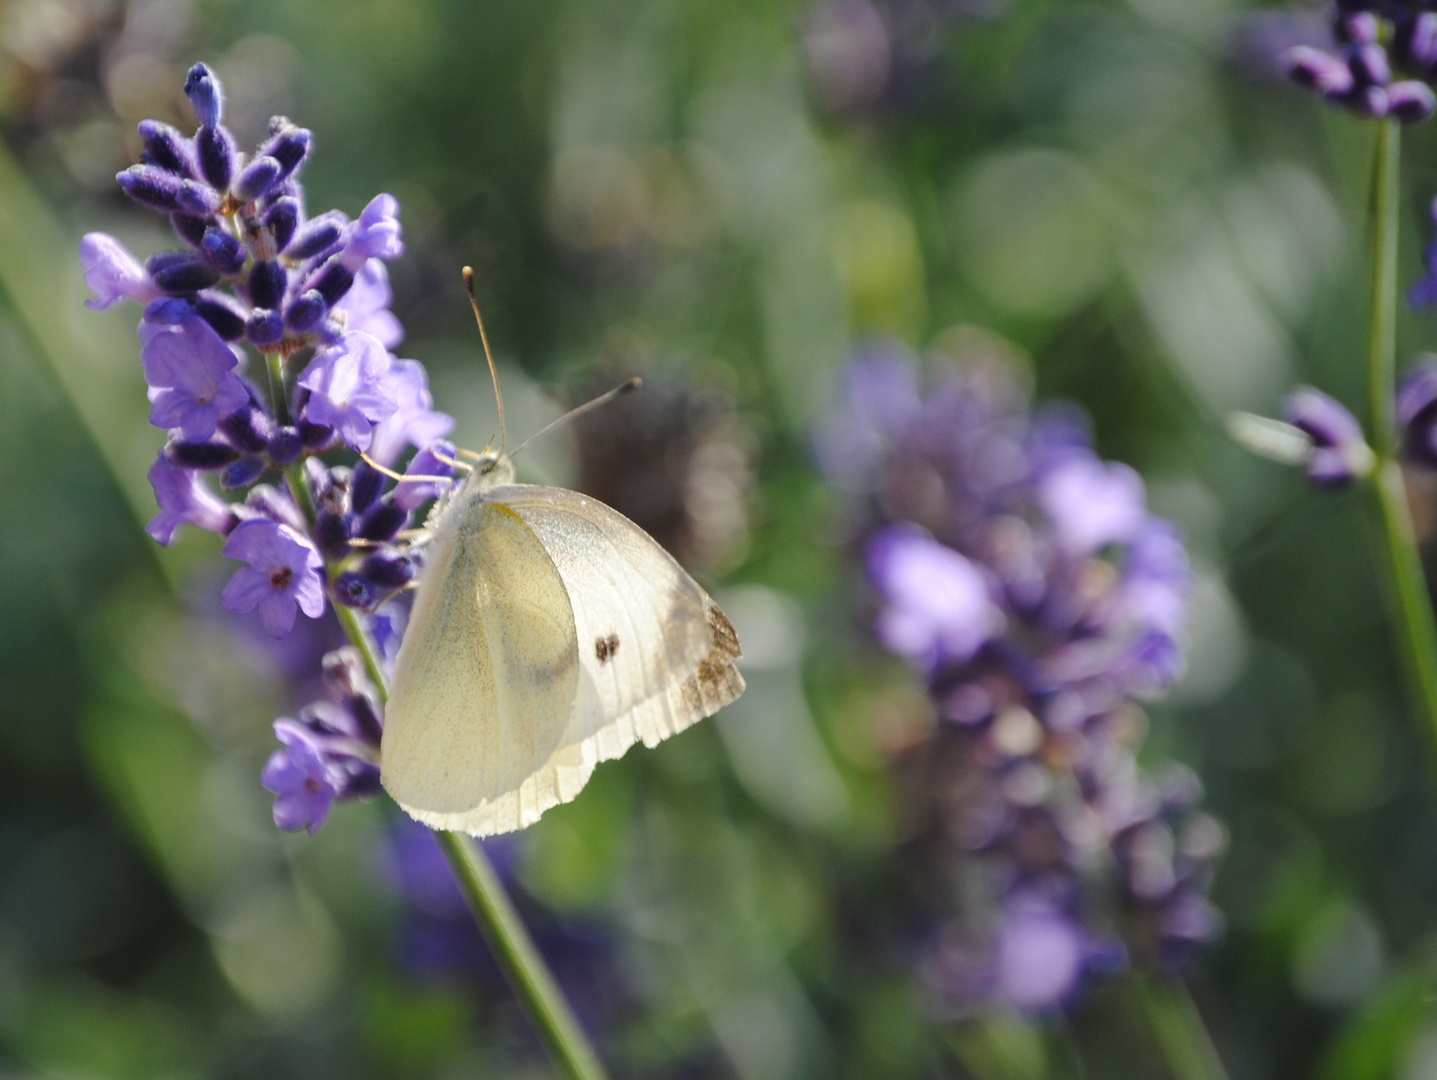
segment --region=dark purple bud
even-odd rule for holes
[[[365,741],[376,748],[381,744],[383,726],[382,718],[374,701],[367,693],[360,693],[346,697],[346,702]]]
[[[308,130],[294,126],[284,121],[270,141],[260,150],[260,154],[276,160],[280,167],[280,180],[286,179],[294,173],[303,162],[308,152],[313,134]]]
[[[317,513],[314,534],[315,542],[320,551],[331,559],[342,558],[350,553],[349,543],[351,536],[352,517],[329,510],[322,509]]]
[[[1430,117],[1437,108],[1437,96],[1425,83],[1415,80],[1408,80],[1390,84],[1387,89],[1388,103],[1388,113],[1403,123],[1413,123],[1423,121]]]
[[[233,275],[242,270],[247,259],[247,253],[242,243],[233,235],[217,227],[212,226],[206,230],[200,245],[201,250],[209,261],[222,275]]]
[[[1390,65],[1385,50],[1378,44],[1356,44],[1349,47],[1348,58],[1348,65],[1357,86],[1386,86],[1391,77]]]
[[[354,282],[354,275],[337,259],[333,259],[328,262],[309,280],[305,291],[313,290],[319,293],[329,307],[333,307],[348,291]]]
[[[174,173],[153,165],[140,164],[132,166],[117,174],[116,179],[122,190],[130,197],[141,204],[156,210],[171,212],[180,210],[180,189],[187,181]]]
[[[252,403],[220,421],[218,427],[235,447],[248,454],[259,454],[265,452],[274,429],[273,420],[260,408]]]
[[[189,99],[198,122],[204,127],[213,128],[219,124],[222,118],[223,106],[223,93],[219,82],[205,63],[197,63],[189,70],[184,86],[184,92]]]
[[[1375,118],[1387,116],[1388,106],[1387,90],[1383,87],[1374,85],[1356,89],[1342,100],[1348,107],[1361,114]]]
[[[202,292],[193,302],[195,311],[226,341],[236,341],[244,335],[246,314],[235,299],[222,292]]]
[[[257,261],[251,269],[248,281],[248,288],[251,301],[257,308],[279,309],[287,285],[288,277],[284,266],[277,262],[267,261]]]
[[[1339,58],[1319,49],[1308,46],[1297,46],[1290,50],[1285,56],[1286,69],[1290,77],[1300,84],[1327,96],[1340,95],[1350,91],[1354,83],[1352,74],[1346,63]]]
[[[282,524],[288,525],[301,533],[307,532],[307,527],[303,514],[288,493],[269,485],[258,485],[250,492],[245,501],[247,505],[263,516]]]
[[[301,260],[319,255],[338,243],[343,229],[349,219],[338,211],[331,211],[312,219],[301,226],[292,240],[286,252],[290,257]]]
[[[408,519],[408,512],[391,500],[381,500],[360,518],[357,534],[360,538],[381,542],[389,542],[406,526]]]
[[[270,230],[276,254],[283,253],[293,238],[298,226],[300,207],[297,199],[286,196],[273,202],[264,213],[262,220],[264,226]]]
[[[145,151],[154,165],[186,178],[193,177],[188,142],[178,130],[171,126],[158,121],[146,120],[139,123],[139,132]]]
[[[1425,70],[1437,63],[1437,13],[1428,11],[1417,14],[1404,37],[1404,46],[1407,54],[1413,64]]]
[[[192,294],[216,284],[220,279],[220,272],[200,257],[189,253],[178,253],[178,257],[171,257],[169,252],[164,256],[156,256],[147,261],[147,268],[156,284],[167,293],[182,295]]]
[[[240,456],[239,452],[233,447],[223,443],[180,440],[171,440],[164,448],[165,457],[172,464],[187,469],[214,470],[222,469],[236,461]]]
[[[261,457],[244,457],[231,465],[222,472],[220,481],[223,488],[231,490],[248,487],[260,478],[267,467],[266,462]]]
[[[285,311],[285,323],[290,330],[300,334],[309,332],[323,320],[328,310],[322,295],[317,290],[311,290],[302,294],[293,301]]]
[[[265,195],[280,177],[282,165],[272,157],[260,156],[243,168],[234,182],[232,189],[237,198],[245,202],[255,200]]]
[[[284,330],[282,318],[277,311],[264,308],[255,308],[246,320],[246,335],[249,341],[259,349],[267,349],[277,345],[283,338]]]
[[[381,550],[373,553],[364,560],[359,572],[369,581],[382,590],[391,591],[403,588],[415,577],[415,567],[413,561],[405,555],[395,550]]]
[[[350,488],[351,494],[351,509],[358,514],[363,514],[370,509],[383,493],[386,481],[385,476],[362,459],[353,468]]]
[[[1364,438],[1360,424],[1344,406],[1329,396],[1311,387],[1298,387],[1284,402],[1284,418],[1308,436],[1312,444],[1312,452],[1306,464],[1307,473],[1312,480],[1324,486],[1341,486],[1369,473],[1373,464],[1373,455]]]
[[[335,433],[333,428],[323,425],[315,424],[302,419],[299,425],[303,447],[308,450],[322,450],[328,448],[335,438]]]
[[[1335,35],[1341,43],[1376,44],[1379,40],[1381,27],[1376,15],[1370,11],[1360,11],[1340,17],[1335,24]]]
[[[356,571],[347,571],[335,577],[332,588],[332,593],[336,602],[348,607],[363,609],[371,608],[379,596],[379,589]]]
[[[205,233],[212,224],[212,219],[176,213],[171,215],[171,223],[177,235],[183,240],[197,249],[201,244]]]
[[[298,428],[293,426],[285,426],[277,429],[269,441],[268,450],[270,456],[276,465],[282,466],[290,464],[298,459],[303,449],[302,438]]]
[[[1397,419],[1403,430],[1403,452],[1408,458],[1432,468],[1437,468],[1437,358],[1429,354],[1423,356],[1405,376],[1397,392],[1396,401]]]
[[[232,137],[225,127],[201,127],[195,137],[195,150],[202,175],[218,192],[227,190],[233,177],[237,158],[237,151]]]

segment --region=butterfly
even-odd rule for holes
[[[502,403],[500,398],[501,449],[476,454],[467,479],[435,506],[424,535],[425,565],[393,674],[381,747],[381,780],[386,790],[410,816],[434,828],[484,836],[525,828],[549,808],[576,798],[599,762],[619,757],[638,741],[652,747],[736,699],[746,686],[734,663],[741,651],[732,625],[714,601],[662,547],[630,519],[591,497],[558,487],[515,484],[511,456],[503,451]],[[477,302],[473,305],[498,396],[498,382]],[[464,274],[473,301],[472,271]],[[601,404],[621,388],[583,408]]]

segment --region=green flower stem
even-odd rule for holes
[[[1194,1002],[1184,985],[1178,981],[1145,976],[1136,976],[1127,981],[1130,994],[1157,1042],[1174,1080],[1227,1080],[1227,1073]]]
[[[1378,123],[1374,151],[1371,215],[1372,277],[1368,356],[1370,435],[1376,460],[1367,485],[1373,496],[1382,537],[1381,550],[1390,619],[1399,644],[1403,666],[1414,701],[1420,712],[1430,751],[1437,756],[1437,630],[1411,518],[1401,467],[1397,457],[1399,448],[1394,411],[1400,149],[1400,127],[1394,120]]]
[[[435,834],[479,926],[552,1058],[567,1080],[605,1080],[606,1074],[482,848],[466,835],[438,830]],[[368,675],[387,704],[388,684],[376,648],[354,609],[334,604],[340,623],[351,643],[359,650]],[[291,487],[308,495],[301,468],[292,465],[288,471]],[[305,511],[313,519],[312,504]]]

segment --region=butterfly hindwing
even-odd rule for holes
[[[396,664],[382,745],[383,784],[410,814],[432,826],[484,834],[523,827],[554,802],[555,792],[541,790],[543,767],[566,737],[580,678],[578,640],[567,592],[556,567],[533,530],[507,507],[478,499],[442,522],[428,547],[425,573]]]

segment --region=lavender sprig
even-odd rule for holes
[[[1365,116],[1411,123],[1429,118],[1437,107],[1437,97],[1430,86],[1437,80],[1437,15],[1424,3],[1410,3],[1403,0],[1344,0],[1334,5],[1332,20],[1333,47],[1325,49],[1302,44],[1289,50],[1283,60],[1290,78],[1330,101]]]
[[[388,194],[377,195],[354,221],[336,210],[308,217],[300,174],[312,146],[312,133],[276,116],[262,145],[245,156],[223,123],[223,88],[206,64],[195,64],[184,85],[199,125],[192,137],[153,120],[141,123],[142,161],[117,175],[120,188],[139,203],[166,215],[185,249],[153,256],[143,265],[107,234],[89,233],[79,248],[95,310],[130,298],[145,305],[138,329],[152,424],[167,431],[167,440],[149,475],[160,511],[147,530],[164,545],[186,524],[224,535],[224,555],[244,563],[225,586],[220,602],[233,613],[255,612],[269,635],[285,637],[300,614],[316,620],[332,607],[352,644],[325,657],[326,697],[274,722],[278,743],[260,779],[275,796],[273,815],[280,829],[318,831],[335,803],[377,794],[386,670],[402,632],[403,612],[388,601],[416,577],[417,557],[399,541],[414,512],[442,492],[453,475],[452,418],[434,409],[423,365],[391,355],[404,333],[393,313],[385,263],[403,253],[398,202]],[[603,1070],[484,856],[468,839],[441,833],[440,842],[479,923],[557,1064],[574,1080],[601,1080]],[[412,447],[408,473],[425,481],[395,485],[387,474]],[[352,467],[324,460],[343,449],[368,456]]]

